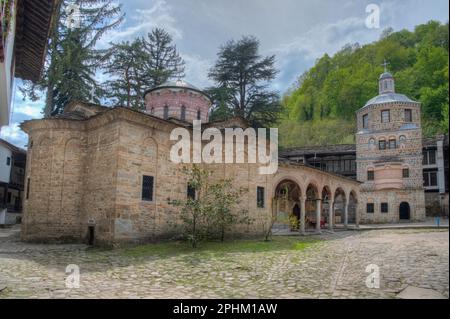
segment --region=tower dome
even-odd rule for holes
[[[379,92],[380,96],[382,94],[395,93],[395,83],[394,78],[392,74],[387,71],[380,75],[379,82]]]
[[[183,80],[180,79],[175,81],[168,81],[145,92],[144,96],[147,112],[158,117],[165,119],[173,118],[188,122],[192,122],[194,120],[200,120],[207,123],[209,110],[212,104],[210,97],[197,87]]]

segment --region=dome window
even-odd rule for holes
[[[181,110],[180,119],[184,121],[186,120],[186,108],[183,104],[183,106],[181,106]]]

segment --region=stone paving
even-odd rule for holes
[[[0,229],[0,298],[394,298],[406,288],[410,287],[430,289],[436,296],[449,297],[449,230],[374,230],[361,232],[345,231],[313,236],[317,239],[322,239],[302,250],[237,251],[220,254],[212,251],[188,252],[172,255],[154,255],[136,256],[124,254],[122,249],[111,250],[89,249],[83,245],[46,245],[21,243],[18,239],[18,229]],[[80,288],[68,289],[65,285],[66,274],[65,269],[68,264],[79,265],[81,272]],[[366,287],[366,267],[371,264],[378,265],[380,272],[380,289],[370,289]],[[299,241],[306,240],[298,236]]]

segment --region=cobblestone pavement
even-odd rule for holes
[[[302,250],[241,251],[222,253],[212,251],[190,252],[168,255],[139,255],[125,254],[123,249],[110,250],[90,249],[82,245],[45,245],[20,243],[18,239],[18,230],[0,229],[0,298],[396,298],[397,294],[408,286],[432,289],[447,298],[449,290],[449,234],[447,230],[376,230],[360,232],[345,231],[313,237],[322,239]],[[67,289],[65,285],[65,269],[68,264],[78,264],[81,271],[80,289]],[[370,264],[378,265],[381,277],[379,290],[366,288],[366,267]],[[299,241],[305,240],[298,236]]]

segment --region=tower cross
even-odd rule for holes
[[[390,63],[385,60],[384,59],[384,63],[380,65],[384,66],[384,71],[386,74],[387,70],[387,67]]]

